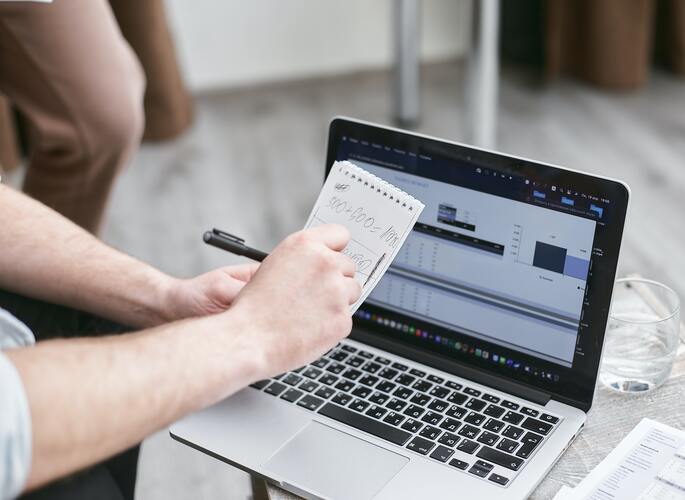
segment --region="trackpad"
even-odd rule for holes
[[[400,471],[409,459],[317,422],[312,422],[292,439],[269,459],[264,468],[293,486],[316,494],[325,498],[368,499],[376,495],[390,479]]]

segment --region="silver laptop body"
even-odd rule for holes
[[[330,125],[327,167],[339,158],[353,161],[422,200],[427,206],[398,257],[365,304],[357,311],[352,336],[309,366],[258,383],[213,406],[179,421],[169,429],[173,439],[307,498],[392,499],[439,498],[526,499],[582,429],[594,392],[629,194],[627,186],[616,181],[347,118],[336,118]]]

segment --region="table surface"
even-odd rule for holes
[[[597,389],[592,409],[589,413],[585,428],[567,451],[555,465],[531,496],[531,500],[551,500],[563,484],[574,487],[623,439],[642,418],[648,417],[680,429],[685,429],[685,348],[681,345],[672,373],[666,383],[655,391],[639,396],[629,396],[615,393],[601,386]],[[274,485],[266,485],[269,500],[298,500],[298,497]]]

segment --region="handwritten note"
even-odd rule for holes
[[[413,227],[424,206],[421,202],[392,185],[349,162],[334,163],[305,227],[312,227],[323,224],[332,223],[344,225],[351,233],[352,239],[343,252],[353,260],[356,266],[356,278],[363,287],[361,298],[350,307],[353,313],[373,289],[387,269]]]

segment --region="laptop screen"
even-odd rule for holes
[[[422,201],[426,207],[385,276],[355,315],[355,325],[401,342],[571,398],[591,399],[596,376],[625,211],[626,194],[619,184],[527,161],[358,124],[336,121],[332,126],[330,160],[348,160],[395,185]]]

